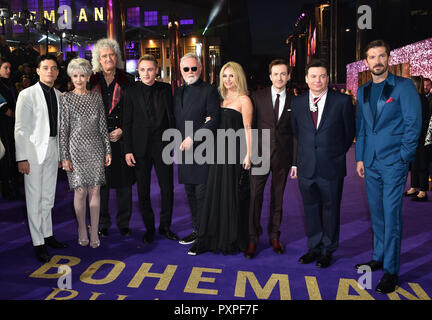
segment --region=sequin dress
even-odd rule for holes
[[[95,92],[79,95],[69,91],[60,98],[61,109],[59,135],[60,160],[70,160],[73,168],[72,172],[67,172],[70,188],[75,189],[81,187],[85,188],[95,186],[105,185],[105,158],[106,154],[111,154],[111,150],[107,128],[103,101],[99,93]]]

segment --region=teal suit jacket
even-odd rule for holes
[[[422,124],[422,115],[420,97],[411,79],[403,78],[389,73],[386,79],[382,93],[378,101],[377,106],[376,118],[374,119],[370,104],[370,93],[372,84],[372,80],[359,88],[357,93],[356,126],[356,161],[363,161],[365,166],[370,166],[375,157],[385,165],[390,165],[396,163],[397,161],[408,162],[413,160],[416,150]]]

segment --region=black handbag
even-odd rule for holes
[[[249,198],[250,196],[250,170],[246,170],[242,167],[240,170],[240,175],[238,184],[238,188],[239,196],[240,200],[245,200]]]

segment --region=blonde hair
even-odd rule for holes
[[[146,54],[142,56],[139,60],[137,65],[139,66],[139,64],[143,61],[152,61],[157,69],[158,65],[158,63],[156,58],[151,54]]]
[[[223,75],[224,71],[228,68],[232,68],[234,75],[234,80],[236,84],[239,95],[247,95],[248,93],[247,83],[245,74],[243,69],[241,65],[236,62],[230,61],[229,61],[221,68],[219,78],[219,85],[218,90],[222,98],[225,99],[227,94],[227,90],[224,85],[223,82]]]
[[[96,73],[100,71],[102,71],[102,67],[99,61],[100,59],[100,50],[103,49],[111,48],[114,52],[116,55],[117,60],[116,67],[116,68],[120,69],[124,69],[124,63],[121,56],[120,47],[117,41],[112,39],[107,38],[103,38],[103,39],[98,40],[94,47],[92,51],[92,58],[93,72]]]

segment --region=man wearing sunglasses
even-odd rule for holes
[[[197,236],[198,224],[198,215],[201,209],[205,196],[208,171],[208,164],[197,164],[194,159],[192,164],[186,164],[185,155],[188,151],[193,153],[193,148],[198,145],[201,141],[194,141],[194,135],[197,130],[202,129],[216,130],[218,122],[218,115],[220,104],[219,96],[216,88],[200,79],[201,71],[201,61],[195,54],[189,53],[182,57],[180,64],[181,72],[185,83],[177,89],[174,95],[174,114],[176,121],[176,127],[181,132],[183,141],[180,147],[182,154],[182,162],[178,166],[178,178],[180,184],[184,184],[187,197],[191,212],[193,229],[192,233],[179,241],[182,244],[189,244],[194,242]],[[193,125],[193,135],[186,135],[187,122]],[[206,122],[206,117],[210,117],[210,120]]]

